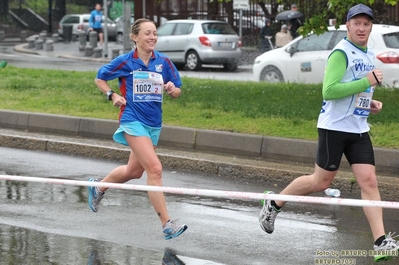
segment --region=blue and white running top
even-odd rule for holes
[[[91,13],[89,21],[89,26],[92,28],[102,28],[102,16],[103,16],[102,12],[97,10],[93,10]]]
[[[154,51],[149,61],[148,68],[138,56],[137,50],[135,50],[119,56],[106,65],[102,66],[99,70],[96,78],[107,81],[118,78],[120,91],[122,95],[126,100],[126,106],[122,107],[119,116],[120,124],[130,123],[128,122],[138,121],[148,126],[160,128],[162,125],[162,113],[163,85],[170,81],[178,88],[181,88],[181,78],[176,68],[169,58],[159,52]]]
[[[339,99],[329,100],[323,100],[322,110],[319,115],[317,127],[323,129],[353,133],[363,133],[369,131],[369,126],[367,121],[370,111],[371,102],[374,91],[374,86],[370,86],[362,92],[358,94]],[[341,83],[346,83],[366,77],[367,73],[375,69],[374,61],[375,57],[374,53],[368,49],[364,51],[354,45],[345,38],[336,45],[331,53],[337,50],[344,52],[347,58],[347,65],[346,72],[341,81]]]

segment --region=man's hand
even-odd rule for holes
[[[382,108],[382,102],[376,100],[372,100],[371,103],[370,107],[370,111],[372,114],[376,114],[380,112]]]
[[[381,70],[377,69],[376,69],[372,71],[367,73],[367,77],[371,86],[379,85],[383,80],[383,75]]]

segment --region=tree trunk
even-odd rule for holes
[[[66,15],[66,0],[55,0],[53,16],[53,20],[58,21],[60,21],[63,16]]]

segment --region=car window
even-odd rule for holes
[[[78,24],[79,22],[79,17],[75,16],[71,16],[66,18],[65,19],[62,23],[71,23]]]
[[[166,24],[165,24],[161,26],[157,29],[157,34],[160,36],[167,36],[172,35],[173,30],[176,24],[177,23],[168,23]]]
[[[234,30],[226,23],[203,23],[202,26],[203,32],[206,34],[236,34]]]
[[[83,21],[84,23],[88,23],[89,22],[89,18],[84,18]]]
[[[390,48],[399,49],[399,32],[393,32],[395,33],[391,33],[383,35],[383,38],[387,48]]]
[[[185,35],[190,34],[193,28],[193,23],[177,23],[175,30],[174,35]]]
[[[338,30],[340,31],[336,31],[336,34],[333,41],[331,49],[337,45],[338,43],[339,42],[345,37],[347,36],[347,32],[346,31]]]
[[[320,35],[313,34],[300,40],[297,45],[297,51],[299,52],[320,51],[325,50],[329,50],[329,45],[334,34],[333,32],[326,32]]]

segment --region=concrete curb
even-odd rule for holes
[[[222,154],[242,156],[251,158],[298,163],[306,163],[313,164],[314,162],[317,143],[314,141],[290,139],[257,135],[253,135],[207,130],[196,129],[173,126],[164,126],[160,138],[159,147],[167,147],[178,148],[190,151],[208,152]],[[118,126],[118,122],[114,120],[95,119],[57,115],[4,110],[0,110],[0,128],[23,130],[34,132],[38,132],[90,138],[111,140],[112,135]],[[388,173],[396,173],[399,168],[399,150],[393,149],[375,148],[376,165],[379,172]],[[348,166],[344,157],[342,167]]]
[[[256,135],[252,135],[226,132],[185,128],[173,126],[164,126],[160,137],[159,146],[164,147],[182,148],[191,151],[196,151],[213,152],[223,154],[245,156],[260,159],[268,159],[292,162],[297,163],[313,163],[314,161],[317,142],[313,141],[289,139]],[[118,126],[118,122],[113,120],[94,119],[77,117],[15,111],[0,110],[0,128],[5,128],[64,135],[86,137],[102,139],[109,139]],[[375,148],[376,165],[380,172],[394,173],[398,171],[399,167],[399,150],[391,149]],[[343,158],[343,167],[345,164],[345,158]]]
[[[18,52],[23,53],[31,54],[40,55],[39,53],[31,49],[25,48],[28,44],[27,43],[23,43],[21,44],[15,45],[14,47],[14,51]]]

